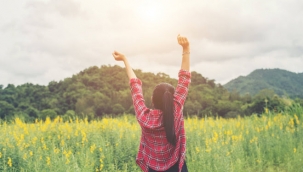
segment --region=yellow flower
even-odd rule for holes
[[[36,137],[35,136],[32,140],[32,144],[34,144],[35,145],[37,140],[39,139]]]
[[[0,158],[2,158],[2,153],[0,151]]]
[[[48,149],[45,143],[43,143],[43,147],[42,145],[43,150],[48,150]]]
[[[214,131],[212,140],[213,140],[214,143],[216,143],[218,139],[218,135],[216,131]]]
[[[103,168],[103,164],[101,162],[100,166],[100,170],[99,168],[100,172]]]
[[[54,153],[58,154],[60,151],[58,148],[55,148],[54,151]]]
[[[294,126],[294,119],[290,119],[289,123],[288,123],[291,128],[295,127]]]
[[[199,153],[200,151],[200,150],[197,146],[196,148],[196,152]]]
[[[294,148],[294,152],[295,154],[297,150],[295,149],[297,148]]]
[[[257,126],[256,130],[259,134],[260,130]]]
[[[64,154],[67,159],[69,158],[72,153],[70,149],[68,152],[64,150],[63,154]]]
[[[8,167],[12,167],[12,160],[9,156],[7,164],[10,166]]]
[[[29,152],[30,156],[33,156],[33,152],[31,151]]]
[[[236,123],[236,128],[240,128],[241,124],[239,121]]]
[[[46,160],[47,165],[50,165],[50,157],[47,157]]]
[[[70,163],[69,159],[66,159],[66,160],[65,164],[69,164]]]
[[[230,154],[230,152],[227,152],[226,156],[229,156]]]
[[[25,161],[27,159],[27,155],[28,154],[24,153],[23,158]]]
[[[90,145],[90,152],[93,153],[96,148],[96,145],[94,143],[91,147]]]

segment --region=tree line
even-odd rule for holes
[[[117,66],[104,65],[100,67],[94,66],[86,69],[73,76],[60,81],[51,81],[47,86],[28,83],[16,86],[12,84],[8,84],[5,88],[0,84],[0,119],[10,120],[17,116],[21,117],[27,121],[34,121],[35,118],[44,119],[48,116],[54,118],[59,115],[66,119],[70,118],[79,117],[99,118],[105,115],[110,115],[114,116],[125,113],[134,114],[128,80],[124,68]],[[255,95],[246,94],[242,95],[235,91],[228,92],[221,84],[216,84],[214,79],[209,79],[194,71],[193,70],[189,92],[184,108],[184,115],[196,115],[200,117],[206,116],[219,116],[227,118],[247,115],[263,113],[266,108],[271,111],[283,111],[285,107],[291,106],[294,104],[299,104],[303,105],[303,99],[293,99],[278,96],[273,90],[264,89]],[[176,86],[177,80],[164,73],[158,73],[156,74],[139,70],[135,70],[137,77],[141,79],[143,84],[143,91],[146,105],[151,108],[151,98],[154,87],[161,82],[166,82]]]

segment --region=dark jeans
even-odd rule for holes
[[[178,161],[177,163],[167,170],[164,172],[178,172],[179,170],[178,165],[179,165]],[[186,167],[186,163],[184,160],[184,164],[183,164],[181,172],[188,172],[187,165]],[[150,167],[148,172],[158,172],[152,169]]]

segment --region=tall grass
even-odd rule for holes
[[[4,122],[0,124],[0,171],[95,171],[141,171],[135,163],[141,130],[134,116],[129,115],[117,118],[105,118],[101,120],[91,121],[77,119],[73,121],[64,122],[60,117],[52,121],[48,119],[44,122],[38,121],[32,124],[23,123],[20,119],[16,118],[14,122],[10,124]],[[194,117],[185,119],[185,125],[187,140],[187,146],[186,161],[190,171],[253,171],[303,171],[303,125],[299,118],[299,114],[295,115],[275,114],[268,113],[262,115],[262,117],[253,116],[233,119],[207,118],[199,119]]]
[[[292,115],[292,116],[296,115],[301,121],[303,118],[303,107],[298,103],[294,103],[290,106],[286,107],[284,112],[282,113],[286,115]]]

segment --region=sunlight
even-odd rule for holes
[[[150,7],[149,9],[148,7],[144,13],[146,14],[144,14],[146,18],[147,19],[151,21],[155,21],[155,20],[159,19],[160,15],[160,11],[156,8],[154,7]]]
[[[151,3],[145,3],[141,5],[140,4],[139,11],[139,15],[145,20],[143,21],[150,22],[154,22],[158,21],[162,18],[163,12],[162,14],[161,6],[159,4],[153,3],[149,2]]]

